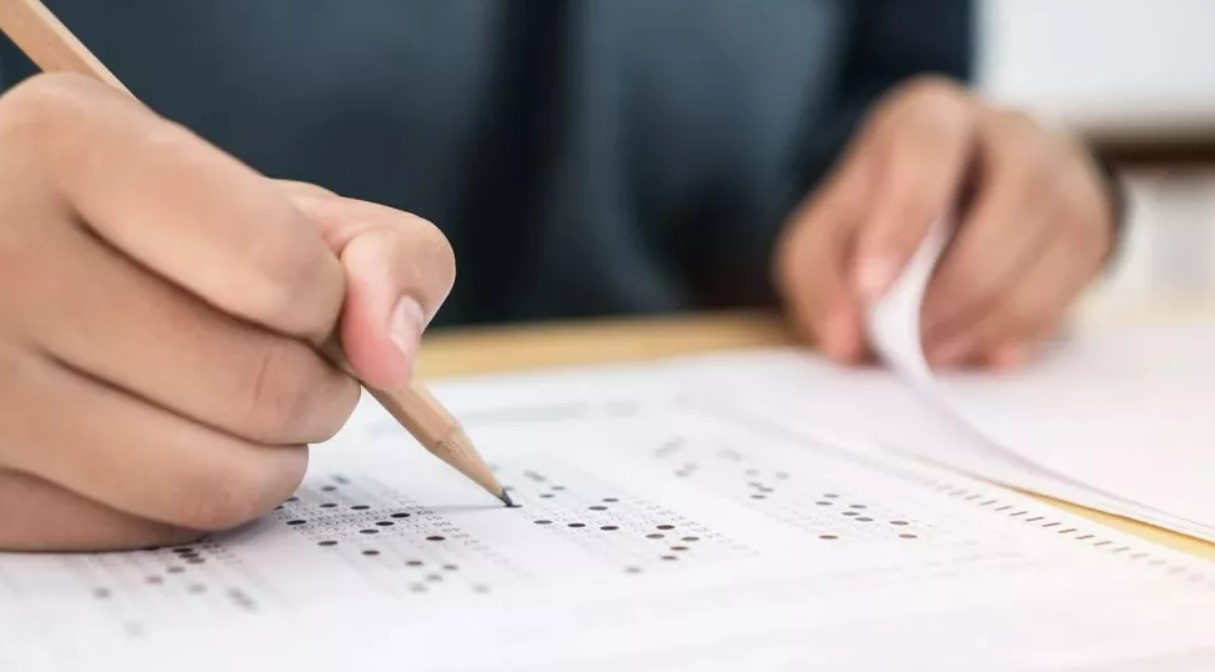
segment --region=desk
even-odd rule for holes
[[[649,359],[719,350],[793,344],[792,336],[778,315],[762,312],[730,312],[682,316],[455,330],[428,336],[419,370],[424,378],[501,372],[538,367]],[[1038,497],[1069,511],[1170,547],[1215,560],[1215,545],[1125,519],[1042,497]],[[1083,312],[1085,321],[1107,323],[1172,318],[1198,313],[1211,314],[1208,300],[1178,300],[1164,304],[1110,307],[1094,304]]]

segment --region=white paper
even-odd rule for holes
[[[1082,332],[1061,343],[1041,361],[1022,371],[987,380],[968,375],[947,376],[938,382],[942,398],[987,434],[1043,467],[1100,491],[1115,493],[1141,507],[1139,517],[1154,520],[1195,535],[1215,541],[1215,383],[1215,324],[1200,323],[1160,326],[1114,328]]]
[[[950,229],[942,223],[932,228],[894,284],[878,302],[869,308],[867,316],[867,332],[875,350],[892,369],[904,375],[911,384],[919,386],[931,385],[933,377],[931,369],[925,358],[921,341],[921,311],[929,280],[946,248],[950,235]]]
[[[82,669],[265,670],[663,670],[1190,670],[1215,668],[1208,616],[1215,611],[1215,574],[1209,564],[1093,524],[1008,491],[892,454],[874,442],[833,438],[858,421],[835,413],[839,379],[883,395],[903,388],[878,372],[849,377],[810,357],[763,353],[467,381],[438,389],[523,507],[506,510],[417,447],[382,411],[365,404],[339,438],[317,449],[299,498],[253,526],[188,547],[104,555],[0,555],[0,670]],[[808,412],[773,413],[766,403],[784,389],[774,369],[796,360]],[[873,425],[914,417],[915,397],[905,394]]]
[[[937,379],[924,358],[918,322],[926,286],[947,243],[947,227],[938,225],[920,247],[897,282],[868,315],[869,336],[883,358],[927,402],[918,439],[943,435],[935,450],[912,446],[908,451],[985,478],[1215,541],[1215,451],[1206,445],[1215,434],[1215,421],[1208,410],[1215,399],[1215,325],[1163,326],[1084,333],[1064,344],[1044,361],[1017,374],[949,375]]]

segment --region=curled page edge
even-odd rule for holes
[[[930,278],[947,247],[952,233],[952,226],[942,220],[933,226],[897,280],[881,299],[866,309],[866,328],[869,339],[878,356],[933,407],[942,411],[942,418],[965,436],[974,437],[969,445],[982,453],[980,462],[996,460],[1018,473],[1014,478],[989,468],[978,468],[974,460],[961,459],[948,461],[916,451],[905,445],[899,450],[934,464],[1008,486],[1066,500],[1076,504],[1132,518],[1187,534],[1215,540],[1215,526],[1175,515],[1101,489],[1044,466],[1003,443],[965,416],[938,387],[935,376],[925,357],[921,337],[921,310]]]
[[[899,277],[881,300],[867,309],[867,330],[870,341],[883,361],[892,369],[904,377],[915,387],[932,387],[933,375],[924,355],[921,339],[921,311],[929,280],[949,241],[950,229],[945,223],[934,225]]]

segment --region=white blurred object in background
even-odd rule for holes
[[[1132,173],[1127,179],[1130,203],[1128,229],[1116,268],[1103,288],[1107,292],[1125,296],[1154,294],[1189,295],[1215,291],[1215,167],[1203,170],[1148,170]]]
[[[1215,2],[1206,0],[985,0],[980,8],[979,80],[985,93],[997,101],[1028,106],[1038,112],[1102,135],[1127,136],[1142,135],[1150,139],[1172,135],[1215,134]]]
[[[1190,143],[1215,147],[1215,0],[984,0],[980,6],[980,47],[978,75],[982,92],[993,101],[1025,108],[1047,121],[1063,124],[1102,140],[1144,145]],[[1131,202],[1129,227],[1116,269],[1100,290],[1111,298],[1157,294],[1215,293],[1215,163],[1200,166],[1134,169],[1128,172]]]

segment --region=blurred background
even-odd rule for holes
[[[1153,294],[1186,295],[1215,291],[1215,1],[1200,0],[981,0],[979,86],[990,99],[1026,108],[1044,120],[1068,124],[1090,135],[1116,162],[1130,188],[1130,227],[1118,264],[1094,298],[1124,301]]]

